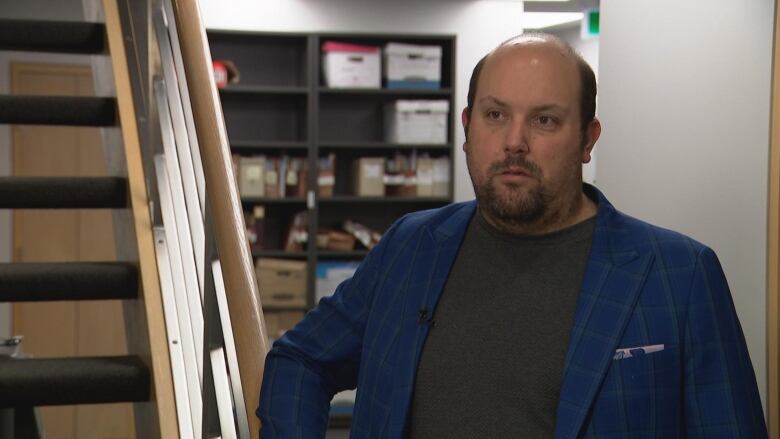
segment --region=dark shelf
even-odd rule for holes
[[[383,197],[375,196],[371,197],[363,196],[339,195],[337,196],[321,198],[319,200],[320,203],[438,203],[445,204],[450,202],[450,198],[444,197]]]
[[[352,415],[346,414],[330,414],[328,428],[333,429],[348,429],[351,427]]]
[[[227,135],[232,139],[249,139],[292,142],[303,142],[310,138],[308,134],[309,115],[308,104],[309,95],[305,93],[301,94],[259,94],[237,93],[221,93],[220,97]]]
[[[242,149],[299,149],[304,150],[308,149],[308,143],[300,141],[277,141],[255,140],[236,140],[230,142],[231,148]]]
[[[280,250],[260,250],[258,251],[253,251],[252,256],[256,258],[259,257],[279,258],[298,259],[303,259],[307,257],[308,253],[304,251],[295,252]]]
[[[262,236],[266,250],[252,251],[253,258],[269,257],[307,262],[306,275],[307,306],[263,307],[267,311],[307,311],[314,302],[316,286],[316,261],[360,261],[367,256],[369,250],[334,251],[311,248],[297,252],[283,252],[291,224],[303,210],[308,216],[306,231],[311,238],[322,228],[340,229],[347,218],[382,234],[400,217],[410,212],[442,206],[452,202],[452,196],[418,197],[353,196],[350,188],[354,170],[351,165],[360,157],[392,157],[398,153],[409,156],[414,152],[434,158],[454,157],[458,110],[454,108],[456,91],[456,37],[451,35],[384,33],[262,32],[209,30],[207,34],[213,60],[231,61],[240,71],[240,82],[218,90],[232,153],[241,157],[264,155],[273,159],[284,155],[305,161],[308,171],[298,176],[307,180],[307,187],[316,189],[318,161],[324,155],[335,154],[335,197],[318,197],[319,202],[310,207],[307,197],[291,196],[283,198],[241,197],[244,212]],[[394,88],[335,88],[325,85],[322,67],[322,43],[327,40],[381,47],[390,42],[442,46],[440,89]],[[446,100],[450,108],[447,126],[447,144],[402,144],[386,142],[385,105],[399,99]],[[349,427],[351,417],[338,412],[332,424]],[[263,206],[263,214],[254,209]],[[451,181],[448,192],[454,189]]]
[[[322,250],[318,250],[317,255],[318,259],[358,259],[363,258],[368,255],[368,250],[339,251]]]
[[[330,141],[319,143],[319,149],[387,149],[391,150],[402,149],[438,150],[449,151],[453,147],[451,143],[443,144],[404,144],[370,141],[351,141],[339,142]]]
[[[220,93],[260,94],[285,94],[304,95],[308,93],[308,89],[305,87],[291,86],[276,86],[242,85],[229,85],[226,87],[218,89]]]
[[[320,94],[346,95],[363,95],[394,96],[425,97],[448,97],[452,94],[452,90],[448,88],[436,89],[395,89],[381,88],[377,89],[373,88],[334,88],[322,86],[319,89]]]

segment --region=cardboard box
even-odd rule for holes
[[[446,144],[448,135],[449,100],[398,100],[385,105],[384,109],[385,123],[385,140],[391,143],[408,144]]]
[[[365,157],[355,160],[353,167],[354,186],[354,194],[358,196],[384,196],[384,175],[385,161],[384,157],[372,158]]]
[[[287,331],[292,328],[304,318],[304,311],[266,311],[264,315],[268,337],[272,340],[275,340],[281,337]]]
[[[323,75],[327,86],[335,88],[381,88],[380,65],[380,47],[365,46],[332,41],[325,41],[322,46]]]
[[[385,187],[385,195],[390,196],[413,197],[417,195],[416,186],[416,174],[413,169],[416,161],[416,151],[414,151],[411,156],[398,153],[393,157],[388,159],[386,162],[384,181]]]
[[[429,197],[433,195],[433,160],[428,156],[423,156],[417,159],[417,168],[416,172],[417,176],[416,183],[417,181],[417,195],[421,197]]]
[[[450,159],[447,157],[441,157],[433,160],[433,181],[432,196],[437,197],[448,197],[450,194]]]
[[[387,88],[392,89],[439,89],[441,84],[441,69],[442,47],[438,46],[426,46],[395,43],[388,43],[384,48],[384,73]]]
[[[275,158],[267,158],[264,176],[265,180],[265,196],[268,198],[280,198],[279,175],[279,159]]]
[[[321,157],[318,161],[318,174],[317,179],[318,191],[318,195],[323,198],[328,197],[332,197],[334,193],[335,179],[335,154],[331,153],[324,157]]]
[[[307,307],[306,294],[306,272],[307,263],[302,261],[268,258],[258,258],[256,265],[256,270],[261,301],[263,308],[286,307]]]
[[[286,191],[286,196],[291,197],[305,197],[308,189],[308,163],[305,159],[299,158],[291,158],[288,164],[285,177]]]
[[[239,191],[243,197],[265,197],[265,173],[266,161],[264,156],[257,156],[255,157],[240,157],[238,162],[239,170]]]

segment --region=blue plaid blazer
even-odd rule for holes
[[[598,203],[597,224],[572,328],[557,412],[555,438],[766,438],[767,434],[753,370],[724,274],[713,251],[685,236],[641,222],[617,211],[595,187],[585,188]],[[352,279],[342,283],[332,297],[323,300],[293,329],[275,343],[267,357],[259,409],[263,438],[324,438],[330,400],[337,391],[358,387],[351,432],[351,438],[402,438],[406,435],[417,366],[430,325],[421,324],[420,309],[434,310],[476,205],[473,201],[408,215],[395,223],[378,246],[371,251]]]

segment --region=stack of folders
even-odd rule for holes
[[[410,155],[396,154],[393,158],[375,157],[365,157],[355,160],[353,168],[353,194],[359,196],[448,197],[450,182],[450,157],[443,157],[433,158],[426,154],[419,155],[415,152]]]
[[[424,154],[417,158],[416,168],[417,184],[417,196],[424,197],[448,197],[450,194],[450,157],[444,157],[432,158]]]
[[[253,198],[274,198],[297,197],[305,196],[307,190],[308,172],[308,162],[303,158],[285,156],[275,157],[261,155],[257,156],[234,156],[234,163],[236,163],[239,190],[242,197]]]

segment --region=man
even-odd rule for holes
[[[395,223],[353,276],[277,343],[268,355],[259,410],[263,437],[324,437],[331,395],[341,390],[358,387],[351,432],[355,438],[447,438],[472,437],[639,438],[643,437],[760,438],[767,436],[752,366],[723,272],[712,250],[680,234],[652,226],[618,212],[596,188],[582,184],[582,163],[586,163],[602,128],[594,116],[596,89],[593,71],[567,44],[549,35],[535,34],[510,39],[485,57],[475,68],[462,120],[466,135],[464,149],[477,200],[408,215]]]

